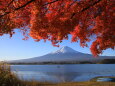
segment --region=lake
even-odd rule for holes
[[[11,65],[11,68],[12,72],[16,73],[20,78],[20,79],[29,80],[36,80],[44,82],[44,81],[53,82],[69,82],[73,81],[71,82],[78,81],[87,81],[95,77],[100,76],[115,76],[115,64],[66,64],[64,65]]]

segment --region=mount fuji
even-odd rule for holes
[[[85,61],[92,62],[96,62],[100,61],[104,59],[115,59],[115,56],[100,56],[96,58],[95,58],[90,54],[85,54],[77,51],[67,46],[63,47],[60,49],[54,52],[52,52],[48,54],[41,56],[27,59],[17,60],[9,61],[12,62],[18,63],[16,62],[20,63],[18,62],[23,63],[31,63],[35,62],[39,63],[44,62],[76,62],[74,61],[78,62]]]

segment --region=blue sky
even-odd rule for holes
[[[15,36],[14,34],[12,38],[9,37],[9,35],[5,35],[0,37],[0,60],[9,60],[24,59],[34,57],[40,56],[44,55],[53,51],[55,51],[59,49],[64,46],[68,46],[72,48],[77,51],[85,53],[89,53],[90,55],[90,51],[88,47],[83,48],[79,46],[79,43],[75,42],[76,43],[71,43],[71,41],[69,40],[65,40],[61,43],[59,48],[57,47],[53,47],[49,41],[48,40],[45,44],[44,41],[36,42],[31,38],[30,39],[25,41],[21,39],[23,38],[22,34],[16,31],[16,32]],[[111,56],[115,56],[115,50],[108,49],[104,51],[103,55]],[[90,43],[89,44],[90,46]]]

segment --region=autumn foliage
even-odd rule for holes
[[[96,56],[96,55],[100,54],[104,50],[108,48],[110,48],[114,49],[115,47],[115,37],[114,18],[115,15],[114,10],[114,0],[0,0],[0,36],[1,36],[5,34],[10,34],[11,37],[14,33],[14,29],[18,29],[23,31],[23,35],[24,35],[26,40],[26,37],[27,39],[29,34],[31,37],[37,41],[39,41],[42,39],[46,41],[47,40],[51,41],[54,46],[58,46],[58,43],[62,42],[62,40],[67,39],[69,34],[72,35],[72,42],[76,42],[80,39],[80,45],[84,47],[85,46],[87,46],[87,42],[92,41],[93,41],[90,49],[91,49],[92,54]]]

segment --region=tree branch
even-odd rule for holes
[[[25,7],[29,4],[33,2],[34,1],[36,0],[31,0],[29,1],[25,4],[19,7],[14,9],[14,11],[18,10]],[[54,0],[54,1],[44,4],[43,6],[54,3],[60,0]],[[4,15],[0,15],[0,18],[6,15],[12,13],[10,12],[5,12]],[[9,3],[8,7],[13,1],[15,0],[13,0]]]
[[[14,0],[12,0],[7,6],[7,7],[11,6],[9,5],[12,4]]]
[[[29,1],[25,4],[19,7],[14,9],[14,11],[18,10],[24,7],[34,1],[36,0],[31,0]],[[5,12],[4,15],[0,15],[0,18],[6,15],[12,13],[10,12]],[[12,1],[13,1],[14,0],[12,0]]]
[[[87,7],[82,9],[79,13],[83,12],[87,10],[91,7],[95,5],[101,1],[102,0],[99,0],[95,2],[91,5]],[[71,17],[71,20],[76,14],[78,13],[73,13]]]
[[[36,0],[31,0],[29,1],[25,4],[15,9],[16,10],[18,10],[24,7],[25,7],[32,2]]]
[[[44,4],[43,6],[54,3],[60,0],[54,0],[54,1]]]

